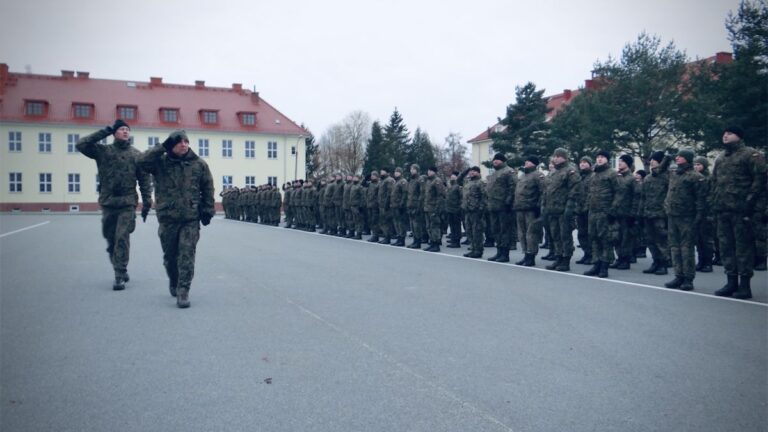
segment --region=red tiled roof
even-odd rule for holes
[[[89,78],[87,73],[80,72],[76,75],[67,71],[62,71],[62,76],[41,75],[9,72],[7,64],[0,64],[0,120],[70,124],[75,123],[96,126],[111,124],[117,118],[117,105],[137,107],[137,119],[127,122],[134,127],[150,128],[231,131],[258,133],[289,134],[307,134],[307,132],[260,97],[258,93],[243,89],[238,83],[231,88],[206,87],[202,81],[192,85],[165,84],[157,77],[148,82]],[[42,100],[48,102],[48,115],[42,118],[32,118],[25,116],[25,100]],[[93,104],[95,108],[94,117],[86,120],[72,118],[72,102]],[[161,122],[160,108],[179,108],[179,122],[170,124]],[[218,111],[218,123],[214,125],[203,124],[200,110]],[[238,113],[256,113],[255,126],[242,125]]]

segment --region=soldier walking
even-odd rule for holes
[[[98,202],[102,211],[102,233],[108,244],[107,251],[113,268],[115,280],[112,289],[117,291],[125,289],[125,283],[129,281],[127,270],[130,252],[130,235],[135,229],[136,208],[138,201],[136,186],[138,182],[142,200],[142,218],[145,222],[151,206],[151,189],[150,176],[140,168],[138,162],[141,152],[132,146],[130,140],[130,126],[121,119],[117,119],[114,124],[80,139],[76,144],[76,149],[85,156],[96,161],[99,181],[99,195]],[[109,146],[97,143],[110,135],[114,135],[114,141]]]

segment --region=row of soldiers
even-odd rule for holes
[[[648,172],[634,169],[634,157],[621,155],[614,170],[610,165],[611,153],[600,150],[593,159],[587,155],[574,164],[564,148],[554,150],[547,174],[539,170],[540,160],[529,155],[519,172],[509,166],[503,153],[493,156],[493,172],[482,181],[479,167],[453,173],[446,182],[438,175],[436,167],[429,167],[425,176],[417,165],[411,165],[407,180],[401,168],[375,170],[366,178],[336,173],[315,185],[310,181],[297,181],[285,185],[284,207],[287,227],[313,231],[318,227],[326,234],[359,239],[370,233],[368,241],[403,246],[409,230],[414,239],[409,248],[419,248],[426,242],[428,251],[439,252],[443,235],[447,233],[447,247],[460,248],[463,224],[469,251],[463,256],[481,258],[485,247],[495,246],[497,252],[488,260],[509,263],[509,253],[519,245],[524,255],[517,265],[534,266],[544,232],[549,246],[550,270],[569,271],[574,250],[573,231],[577,229],[579,243],[585,254],[575,263],[593,265],[583,274],[607,278],[609,268],[627,270],[646,249],[651,251],[652,265],[642,272],[665,276],[672,267],[675,277],[664,286],[692,291],[696,271],[710,271],[716,259],[723,262],[728,282],[716,295],[751,298],[750,280],[755,269],[766,269],[766,168],[763,154],[741,142],[742,130],[732,126],[723,135],[725,150],[718,158],[711,174],[708,160],[685,148],[675,154],[658,151],[651,155]],[[699,265],[694,256],[698,249]]]
[[[282,196],[279,190],[276,186],[269,184],[247,187],[241,189],[236,187],[224,189],[220,194],[222,198],[222,205],[227,219],[240,220],[250,222],[257,222],[274,226],[278,225],[281,219],[281,214]]]

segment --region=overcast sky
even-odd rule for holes
[[[644,31],[660,36],[665,43],[672,41],[692,59],[708,57],[719,51],[731,51],[723,23],[729,11],[738,8],[738,0],[525,0],[392,0],[385,2],[330,0],[221,0],[213,1],[149,0],[120,1],[104,0],[3,0],[0,4],[0,62],[7,63],[12,71],[59,75],[61,69],[88,71],[93,78],[148,81],[150,76],[161,76],[166,83],[190,84],[203,79],[207,85],[228,87],[235,82],[259,91],[264,98],[297,123],[304,123],[319,138],[328,127],[356,109],[364,111],[384,124],[397,106],[412,134],[419,125],[438,144],[450,133],[460,133],[466,142],[496,122],[514,100],[514,87],[532,81],[548,95],[583,86],[595,61],[620,56],[622,47]]]

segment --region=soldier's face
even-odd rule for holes
[[[554,156],[553,160],[556,165],[564,163],[566,160],[564,157],[560,156]]]
[[[597,165],[603,165],[607,163],[608,161],[608,160],[605,156],[599,155],[596,157],[596,161]]]
[[[126,126],[122,126],[115,131],[114,134],[115,139],[121,140],[124,141],[128,141],[128,140],[130,136],[130,131],[129,127]]]
[[[411,168],[410,170],[410,174],[413,176],[417,174],[418,172],[415,168]]]
[[[499,168],[497,167],[503,166],[501,165],[505,163],[500,160],[501,159],[494,159],[492,162],[494,168]]]
[[[581,170],[586,170],[592,167],[590,165],[589,163],[585,161],[581,161],[579,165]]]
[[[657,167],[661,164],[659,162],[654,159],[651,159],[649,165],[652,169]]]
[[[695,163],[694,166],[695,171],[698,172],[702,172],[704,169],[703,165],[699,163]]]
[[[675,163],[678,165],[683,165],[687,163],[687,160],[683,157],[679,155],[675,157]]]
[[[182,140],[174,146],[172,150],[175,155],[178,156],[182,156],[186,155],[189,150],[189,142],[186,140]]]
[[[524,163],[524,167],[527,168],[535,168],[535,165],[530,161],[525,161]]]
[[[741,139],[739,136],[730,132],[726,131],[727,132],[724,132],[722,140],[724,144],[730,144],[739,142]]]

